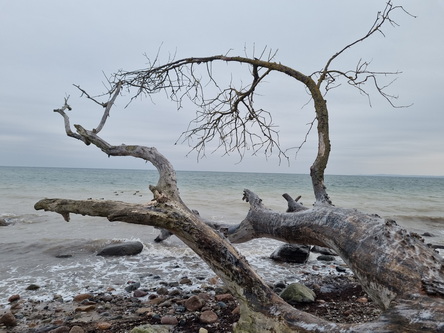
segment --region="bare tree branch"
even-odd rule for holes
[[[355,45],[368,39],[375,34],[378,33],[385,37],[382,28],[388,23],[393,26],[399,26],[391,17],[394,11],[400,10],[412,17],[415,17],[404,9],[402,6],[394,6],[392,1],[388,1],[383,11],[377,13],[377,16],[373,24],[365,35],[342,48],[342,49],[329,58],[323,69],[311,75],[318,75],[317,85],[320,89],[324,82],[326,92],[338,86],[337,79],[340,77],[344,77],[349,85],[357,89],[361,93],[367,97],[371,106],[370,95],[364,88],[365,83],[371,82],[381,96],[389,102],[392,107],[405,107],[410,106],[397,106],[394,102],[398,97],[385,92],[386,88],[395,80],[386,85],[381,85],[378,81],[380,77],[384,77],[394,75],[398,75],[402,72],[386,72],[370,71],[368,67],[370,63],[365,61],[360,60],[354,70],[342,71],[335,69],[330,69],[333,61],[346,51]]]

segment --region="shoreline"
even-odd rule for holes
[[[9,308],[0,312],[0,332],[19,333],[88,333],[97,332],[120,333],[129,332],[135,327],[146,325],[160,325],[168,330],[164,332],[186,333],[209,332],[232,332],[232,325],[239,319],[239,310],[237,302],[216,277],[208,277],[197,283],[186,278],[175,281],[159,281],[156,287],[146,288],[133,281],[127,281],[125,293],[117,293],[111,288],[105,292],[77,294],[70,302],[55,294],[50,301],[35,301],[23,299],[18,295],[9,295]],[[355,323],[368,321],[377,317],[381,313],[361,288],[352,274],[344,273],[325,275],[305,272],[301,278],[304,284],[316,293],[315,302],[294,304],[296,308],[335,322]],[[283,281],[279,281],[270,286],[278,293],[289,284]]]

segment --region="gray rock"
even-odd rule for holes
[[[9,225],[6,221],[5,219],[1,218],[0,219],[0,226],[8,226]]]
[[[140,286],[140,282],[131,282],[133,283],[129,283],[129,285],[125,287],[125,291],[130,292],[137,290]]]
[[[169,333],[171,330],[169,326],[159,325],[151,325],[147,324],[149,325],[145,325],[133,328],[130,332],[131,333]]]
[[[313,246],[311,250],[312,252],[319,253],[325,255],[337,256],[337,253],[331,249],[326,247],[317,246]]]
[[[127,242],[109,245],[103,248],[97,255],[102,256],[116,256],[135,255],[140,253],[143,249],[143,244],[140,242],[137,241],[133,242]]]
[[[286,302],[290,304],[303,303],[307,303],[314,302],[316,296],[314,291],[303,285],[299,283],[292,283],[284,289],[280,295]]]
[[[270,257],[272,259],[278,261],[297,263],[305,263],[308,259],[310,252],[310,247],[305,245],[284,244],[273,252]]]
[[[334,256],[328,255],[321,255],[317,257],[317,260],[320,261],[333,261],[335,260]]]

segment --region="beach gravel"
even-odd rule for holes
[[[166,283],[159,282],[159,287],[143,290],[146,296],[134,297],[135,290],[127,293],[122,285],[122,292],[112,291],[79,294],[71,300],[66,301],[57,296],[48,301],[37,301],[23,298],[18,295],[10,295],[9,308],[0,313],[0,332],[19,333],[36,333],[40,332],[61,333],[81,333],[104,332],[112,333],[163,332],[183,333],[210,332],[232,332],[233,325],[239,318],[239,308],[235,299],[221,284],[213,285],[201,281],[200,287],[186,285],[183,289],[174,282]],[[371,320],[379,316],[380,311],[362,290],[352,275],[339,275],[325,276],[312,274],[304,276],[303,284],[316,293],[316,301],[311,303],[297,303],[294,307],[335,322],[357,323]],[[282,282],[275,284],[279,287],[288,287],[289,283]]]

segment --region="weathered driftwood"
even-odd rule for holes
[[[295,309],[279,298],[251,268],[245,258],[219,233],[205,223],[182,203],[167,199],[162,202],[155,201],[145,205],[111,201],[51,199],[44,199],[35,204],[35,208],[61,213],[68,221],[70,213],[106,217],[111,221],[120,221],[165,228],[171,231],[195,251],[221,278],[241,304],[241,318],[236,328],[237,332],[424,332],[438,332],[444,329],[444,270],[440,256],[423,242],[418,235],[408,233],[393,222],[352,210],[322,206],[290,213],[280,213],[265,208],[256,194],[246,190],[244,195],[251,205],[248,215],[240,225],[232,227],[228,232],[228,239],[234,242],[242,242],[261,237],[268,237],[290,242],[314,244],[332,248],[342,257],[359,279],[371,298],[386,310],[377,321],[356,325],[331,323]]]
[[[376,21],[365,36],[349,44],[330,58],[321,71],[308,75],[273,61],[271,57],[265,61],[257,58],[222,56],[174,60],[158,67],[155,60],[147,70],[117,73],[111,83],[108,103],[99,103],[82,89],[82,93],[105,109],[99,125],[92,131],[75,124],[76,132],[72,131],[65,109],[71,109],[66,100],[63,107],[54,111],[64,116],[66,134],[87,144],[93,144],[110,156],[133,156],[152,163],[159,172],[159,182],[150,188],[154,197],[149,204],[132,204],[114,201],[44,199],[35,204],[35,209],[58,212],[68,221],[70,213],[105,217],[109,220],[148,225],[165,230],[159,240],[173,233],[198,254],[224,282],[239,302],[241,310],[240,320],[234,329],[238,332],[444,332],[444,271],[442,258],[416,234],[406,232],[394,222],[354,210],[338,208],[332,205],[324,184],[324,173],[330,152],[328,112],[321,85],[326,91],[341,77],[365,94],[362,85],[370,80],[382,96],[389,99],[382,86],[378,86],[376,76],[394,73],[369,71],[365,62],[359,63],[355,70],[343,71],[330,69],[333,61],[346,50],[380,30],[384,22],[394,23],[389,14],[396,8],[389,0],[384,11],[378,13]],[[154,148],[134,145],[111,145],[98,136],[108,117],[110,109],[122,89],[137,89],[134,97],[163,91],[180,105],[183,98],[188,97],[202,109],[195,121],[201,125],[189,130],[190,135],[199,134],[198,143],[193,148],[200,151],[206,142],[216,137],[227,150],[240,149],[259,135],[249,132],[251,121],[259,127],[265,139],[256,144],[270,149],[276,146],[272,123],[264,121],[262,109],[256,109],[253,104],[256,86],[271,72],[284,74],[303,84],[312,97],[318,134],[318,152],[310,171],[316,202],[312,208],[304,207],[287,195],[283,195],[288,203],[287,213],[268,210],[257,195],[248,190],[244,190],[244,198],[251,204],[246,218],[238,225],[227,228],[208,224],[182,201],[176,183],[176,174],[170,162]],[[329,322],[293,308],[272,291],[232,244],[249,241],[260,237],[266,237],[294,243],[326,246],[336,251],[349,266],[372,299],[385,311],[376,321],[361,324],[338,324]],[[215,82],[211,68],[213,62],[240,63],[251,69],[252,83],[238,89],[231,85],[212,99],[204,99],[202,80],[193,70],[202,63],[206,66],[210,82]],[[247,113],[242,115],[239,106],[243,106]]]

